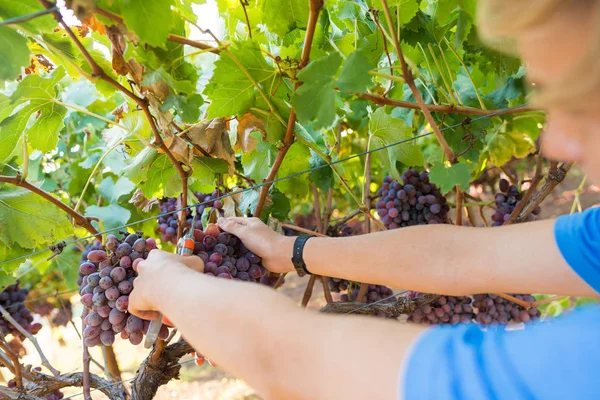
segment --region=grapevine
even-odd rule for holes
[[[500,179],[499,184],[500,192],[495,195],[496,212],[492,216],[493,221],[492,226],[501,226],[509,219],[512,212],[519,204],[523,196],[523,192],[520,191],[517,186],[511,184],[505,179]],[[539,206],[534,209],[532,213],[528,215],[526,221],[531,221],[535,220],[537,215],[541,212],[541,208]]]

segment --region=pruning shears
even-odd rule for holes
[[[190,229],[181,237],[177,245],[177,254],[183,256],[189,256],[193,255],[195,242],[194,237],[194,229],[197,219],[197,213],[195,207],[192,207],[192,213],[193,217]],[[150,321],[144,344],[145,348],[151,348],[157,340],[160,329],[162,325],[163,317],[162,313],[160,313],[157,319]]]

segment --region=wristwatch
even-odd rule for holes
[[[293,256],[291,260],[299,276],[302,277],[308,274],[312,274],[307,270],[303,257],[303,250],[306,242],[312,237],[312,235],[300,234],[296,239],[294,243],[293,252]]]

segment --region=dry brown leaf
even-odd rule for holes
[[[116,117],[115,118],[116,122],[119,123],[122,119],[124,116],[125,113],[126,115],[129,111],[129,107],[127,103],[128,102],[123,102],[112,111],[111,114]]]
[[[178,161],[183,163],[190,166],[193,158],[193,152],[187,142],[178,136],[172,134],[172,136],[165,138],[164,142],[173,155]]]
[[[186,133],[193,145],[200,147],[213,156],[223,159],[232,167],[233,167],[235,159],[235,155],[231,144],[224,120],[221,118],[208,121],[204,121],[191,129]],[[201,152],[197,155],[203,155]]]
[[[150,93],[147,97],[149,101],[149,107],[153,115],[157,118],[157,122],[160,129],[164,132],[171,132],[171,123],[175,117],[169,110],[165,111],[162,110],[162,101],[160,100]]]
[[[244,216],[244,214],[239,208],[239,204],[242,198],[243,194],[242,193],[238,193],[233,195],[225,197],[221,201],[223,205],[224,217],[237,217]],[[241,189],[236,187],[232,191],[233,193]]]
[[[239,121],[237,128],[237,137],[236,150],[241,150],[244,152],[248,152],[254,150],[258,142],[259,141],[250,134],[257,131],[265,138],[266,136],[266,132],[264,122],[251,113],[246,113]]]
[[[129,201],[130,204],[134,204],[137,209],[141,208],[143,212],[147,212],[151,210],[154,205],[159,205],[159,200],[155,198],[147,199],[142,193],[141,189],[137,189],[134,193]]]
[[[128,65],[131,79],[135,82],[138,87],[141,87],[141,83],[143,79],[143,75],[144,67],[135,60],[136,59],[131,58],[128,62]]]
[[[67,0],[66,3],[67,8],[71,9],[80,21],[88,19],[92,11],[96,6],[94,0]]]
[[[94,14],[91,14],[88,18],[82,21],[83,24],[88,26],[91,30],[97,32],[101,35],[105,35],[106,33],[106,28],[104,24],[98,20]]]
[[[129,72],[129,67],[123,56],[126,48],[126,43],[122,35],[117,26],[112,26],[108,28],[108,37],[111,43],[112,59],[112,66],[114,71],[118,74],[124,76]]]

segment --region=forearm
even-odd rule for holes
[[[546,220],[537,222],[490,229],[459,227],[451,225],[424,225],[346,238],[311,238],[305,246],[304,257],[308,270],[316,274],[434,293],[453,294],[457,295],[489,292],[522,293],[545,293],[587,296],[596,296],[595,292],[577,276],[563,259],[554,240],[553,227],[554,221]]]
[[[172,288],[167,296],[160,301],[159,308],[180,330],[186,339],[200,352],[234,375],[243,379],[268,398],[303,399],[361,398],[395,399],[399,372],[404,355],[416,336],[423,330],[419,327],[396,324],[388,321],[362,317],[344,317],[319,314],[299,308],[277,292],[258,285],[212,278],[191,271],[185,276],[172,275],[166,277],[160,286]],[[380,382],[376,385],[364,385],[365,380]]]

